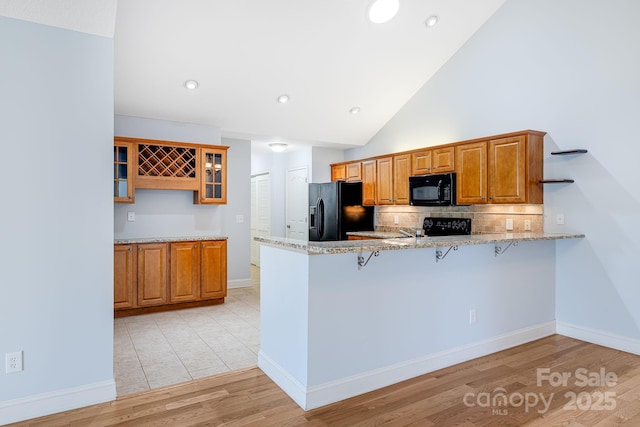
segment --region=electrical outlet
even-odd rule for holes
[[[477,321],[477,310],[474,308],[473,308],[469,310],[469,324],[471,325],[476,323]]]
[[[394,215],[394,223],[395,225],[399,224],[399,217],[398,215]]]
[[[524,220],[524,231],[531,231],[531,220]]]
[[[556,217],[556,224],[559,225],[564,225],[565,223],[565,217],[563,213],[558,213]]]
[[[6,353],[5,357],[6,359],[6,373],[10,373],[19,372],[23,370],[23,356],[22,351],[17,351],[19,352]]]
[[[135,222],[135,212],[130,211],[128,212],[127,213],[127,221],[133,222],[134,220]]]
[[[509,218],[507,219],[506,220],[506,230],[509,231],[513,230],[513,219]]]

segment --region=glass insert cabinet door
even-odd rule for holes
[[[133,172],[133,165],[135,161],[135,151],[133,145],[129,143],[115,142],[114,147],[114,175],[113,194],[115,203],[134,203]]]
[[[209,149],[201,148],[201,157],[202,177],[200,187],[198,203],[204,204],[211,203],[217,203],[222,204],[226,203],[226,161],[227,153],[226,149]]]

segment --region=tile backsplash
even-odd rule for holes
[[[400,206],[376,206],[376,229],[383,231],[397,230],[399,228],[422,228],[423,219],[427,216],[440,217],[455,217],[470,218],[472,222],[472,234],[497,233],[506,232],[506,219],[513,219],[513,230],[508,230],[515,233],[529,231],[524,229],[526,220],[531,221],[531,232],[543,232],[543,218],[544,212],[543,205],[473,205],[471,206],[432,207]]]

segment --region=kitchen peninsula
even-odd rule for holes
[[[277,238],[255,238],[261,245],[261,347],[258,366],[306,411],[445,367],[534,340],[555,333],[555,300],[556,240],[567,238],[570,245],[580,245],[582,234],[511,233],[415,238],[400,238],[327,242],[308,242]]]

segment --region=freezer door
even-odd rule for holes
[[[341,239],[338,233],[339,220],[338,211],[338,201],[337,182],[321,183],[321,194],[319,206],[320,211],[319,222],[321,229],[319,235],[319,240],[326,241],[333,241]]]
[[[311,183],[309,186],[309,241],[317,241],[321,240],[319,232],[319,221],[320,219],[319,208],[321,197],[321,187],[319,184]]]

